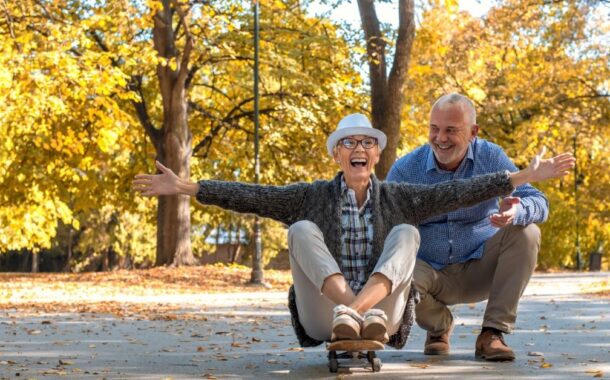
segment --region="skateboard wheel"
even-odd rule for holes
[[[329,369],[331,373],[336,373],[338,370],[338,362],[336,358],[329,358]]]
[[[381,362],[379,358],[374,358],[372,361],[372,368],[373,372],[380,372],[381,366]]]
[[[373,363],[373,359],[376,358],[376,354],[375,351],[368,351],[366,356],[368,361],[372,364]]]

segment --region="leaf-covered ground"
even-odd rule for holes
[[[142,270],[138,270],[73,274],[59,273],[0,273],[0,309],[17,309],[23,312],[78,312],[109,313],[121,316],[136,316],[155,319],[173,319],[171,311],[179,309],[191,298],[203,294],[278,291],[286,291],[291,283],[290,271],[268,270],[264,272],[266,287],[254,287],[247,284],[250,278],[250,268],[242,266],[208,265],[193,267],[169,268],[164,267]]]
[[[0,274],[0,380],[20,378],[137,379],[197,378],[266,379],[276,377],[330,379],[356,376],[370,377],[370,370],[358,368],[336,374],[329,374],[325,346],[303,349],[298,345],[286,303],[286,289],[290,281],[290,272],[265,272],[267,280],[274,285],[272,289],[244,286],[250,275],[249,268],[213,266],[177,269],[159,268],[144,271],[80,274]],[[421,352],[427,334],[417,326],[413,329],[407,345],[401,350],[379,351],[384,367],[374,378],[406,378],[431,379],[460,377],[469,379],[526,378],[572,380],[578,378],[605,378],[609,372],[610,306],[608,297],[587,295],[606,291],[610,283],[609,272],[534,274],[520,303],[515,333],[505,338],[516,352],[518,360],[508,363],[493,363],[474,360],[474,348],[487,303],[455,305],[452,309],[457,319],[452,339],[452,354],[446,357],[428,357]]]
[[[587,293],[595,297],[610,299],[610,281],[606,280],[604,281],[596,282],[587,288]]]
[[[285,270],[265,270],[264,275],[268,287],[254,287],[248,284],[250,277],[250,268],[243,266],[215,265],[174,268],[164,267],[142,270],[84,273],[77,274],[59,273],[0,273],[0,310],[18,310],[22,313],[68,312],[91,313],[109,313],[121,317],[134,317],[148,319],[188,319],[197,318],[198,314],[177,312],[186,308],[199,298],[212,294],[264,292],[286,292],[292,281],[290,272]],[[610,298],[610,281],[594,281],[578,291],[593,298]]]

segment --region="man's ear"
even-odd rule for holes
[[[478,124],[473,124],[471,128],[471,140],[475,137],[476,137],[479,131],[479,127]]]

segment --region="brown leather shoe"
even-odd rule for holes
[[[433,335],[428,331],[424,349],[424,355],[448,355],[450,351],[450,347],[449,338],[454,328],[454,324],[452,323],[448,331],[443,334],[439,335]]]
[[[501,331],[493,329],[487,329],[478,336],[476,343],[475,356],[478,358],[490,361],[512,361],[515,359],[515,355],[512,349],[506,345]]]
[[[424,353],[426,355],[448,355],[450,350],[449,338],[449,334],[447,333],[437,336],[435,336],[428,332],[425,344]]]

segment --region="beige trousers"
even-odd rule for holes
[[[439,335],[448,331],[454,318],[447,306],[488,300],[482,324],[483,327],[492,327],[507,333],[511,333],[516,319],[518,303],[534,270],[540,245],[540,229],[534,224],[526,226],[509,226],[501,229],[486,242],[482,258],[444,267],[440,270],[436,270],[424,261],[417,259],[414,274],[414,284],[421,295],[421,300],[416,307],[416,320],[418,325],[434,335]]]
[[[316,224],[309,221],[300,221],[290,226],[288,233],[289,256],[294,285],[299,320],[309,336],[315,339],[323,341],[330,341],[331,335],[334,303],[320,292],[326,278],[332,275],[341,273],[339,266],[329,251],[324,241],[323,234]],[[373,307],[384,310],[388,318],[387,325],[387,331],[390,336],[396,332],[401,324],[408,297],[416,259],[416,254],[419,247],[419,233],[415,227],[404,224],[393,228],[387,236],[382,253],[371,275],[375,273],[380,273],[387,277],[392,283],[392,293]]]

